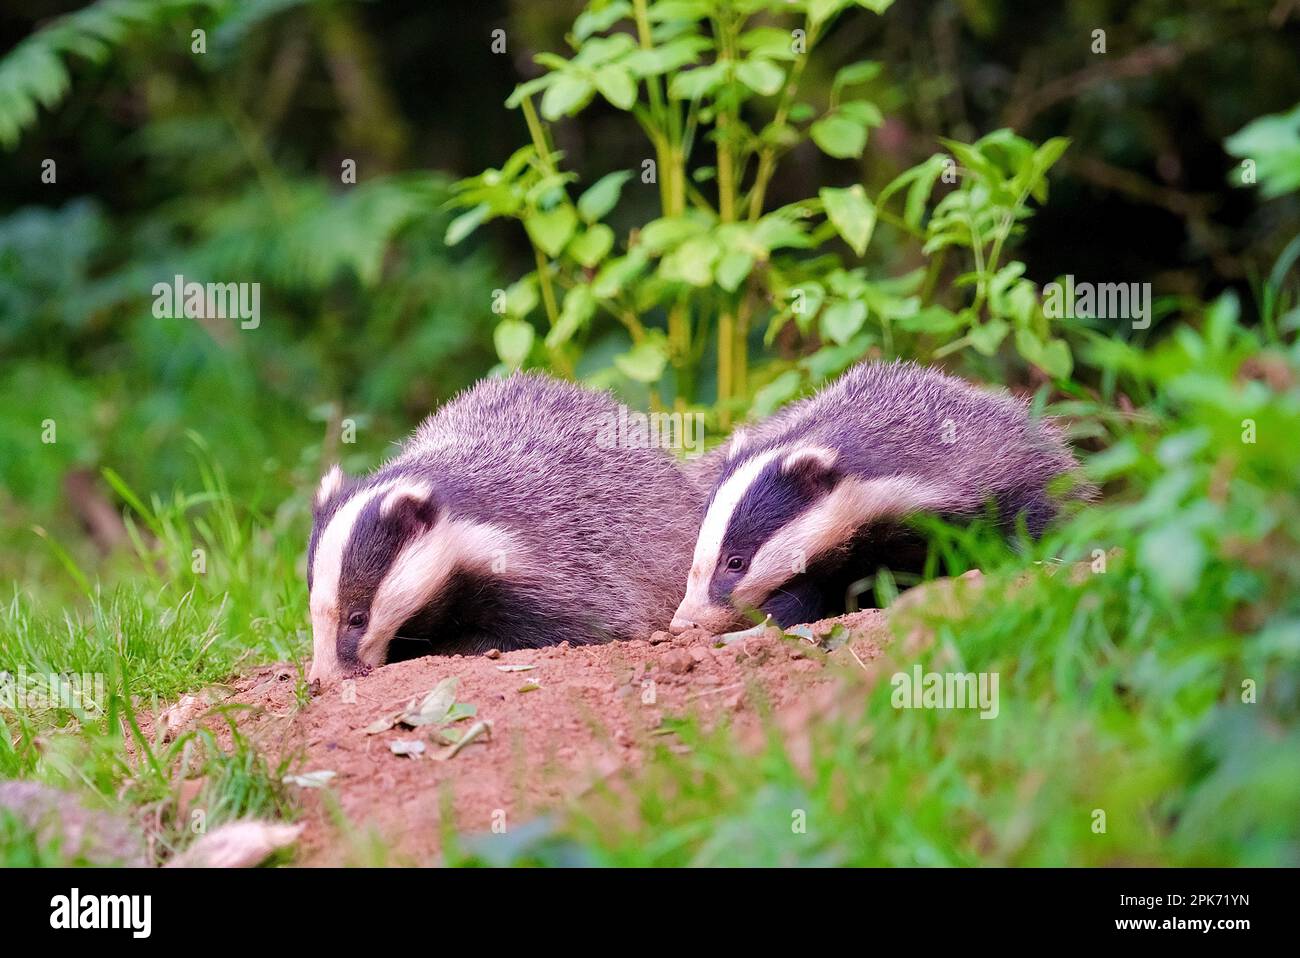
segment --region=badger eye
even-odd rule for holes
[[[730,556],[727,562],[727,569],[731,571],[739,571],[744,568],[745,564],[744,558],[740,556]]]
[[[366,612],[353,612],[349,617],[348,622],[349,627],[356,629],[364,628],[368,620]]]

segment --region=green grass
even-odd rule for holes
[[[253,664],[282,660],[299,662],[307,648],[304,620],[307,593],[299,567],[306,516],[285,511],[275,519],[239,510],[220,469],[200,455],[203,491],[144,502],[111,471],[106,478],[130,508],[128,523],[134,547],[114,586],[93,585],[68,552],[51,543],[69,583],[86,585],[87,592],[72,605],[39,604],[17,591],[4,606],[0,670],[28,676],[27,691],[51,691],[63,677],[88,675],[101,682],[102,697],[92,705],[45,695],[0,710],[7,734],[0,736],[0,778],[32,779],[75,792],[91,807],[134,814],[148,808],[155,854],[161,861],[187,845],[206,828],[247,815],[292,816],[293,808],[280,781],[291,763],[272,765],[255,744],[238,732],[235,714],[227,715],[229,741],[223,745],[210,731],[189,732],[170,744],[142,733],[137,715],[157,712],[181,693],[223,681]],[[200,824],[180,818],[181,781],[201,780],[202,793],[190,804],[202,812]],[[56,850],[38,850],[12,836],[19,860],[63,860]]]

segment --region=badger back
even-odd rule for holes
[[[723,469],[718,481],[734,472],[744,460],[781,447],[822,447],[834,450],[839,469],[861,478],[905,477],[924,487],[928,509],[954,515],[979,514],[992,502],[1007,521],[1023,513],[1032,532],[1039,533],[1055,511],[1047,488],[1054,478],[1077,471],[1077,463],[1054,422],[1032,417],[1027,404],[1005,392],[978,388],[960,379],[908,362],[858,364],[821,392],[784,409],[776,423],[762,425],[751,441],[744,442]],[[1081,483],[1074,494],[1089,495]]]
[[[550,606],[599,623],[614,638],[629,638],[666,625],[679,598],[702,505],[702,494],[685,476],[673,456],[665,450],[630,444],[618,425],[628,411],[610,395],[534,373],[517,373],[502,380],[486,380],[469,389],[426,420],[388,468],[431,477],[445,492],[451,510],[475,520],[506,528],[544,580]]]

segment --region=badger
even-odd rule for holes
[[[697,486],[705,478],[713,483],[695,545],[684,597],[669,626],[674,633],[699,626],[717,634],[765,614],[784,627],[843,612],[854,584],[883,565],[895,570],[921,571],[926,555],[925,541],[903,521],[914,512],[929,512],[951,519],[973,518],[994,509],[999,522],[1012,526],[1022,517],[1029,533],[1038,537],[1059,506],[1047,487],[1054,478],[1077,470],[1076,461],[1053,422],[1031,418],[1026,404],[1006,394],[981,390],[957,378],[911,363],[860,363],[817,394],[788,406],[751,429],[738,428],[725,452],[711,452],[694,467]]]
[[[627,412],[610,395],[533,373],[516,373],[507,378],[481,381],[426,419],[393,458],[365,478],[347,477],[336,465],[325,474],[315,495],[307,562],[313,642],[312,681],[362,674],[387,661],[435,652],[476,652],[625,639],[665,628],[680,597],[704,500],[668,452],[645,444],[610,442],[611,424]]]

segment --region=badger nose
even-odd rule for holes
[[[669,630],[672,634],[679,634],[695,626],[695,622],[676,616],[674,616],[670,623]]]

